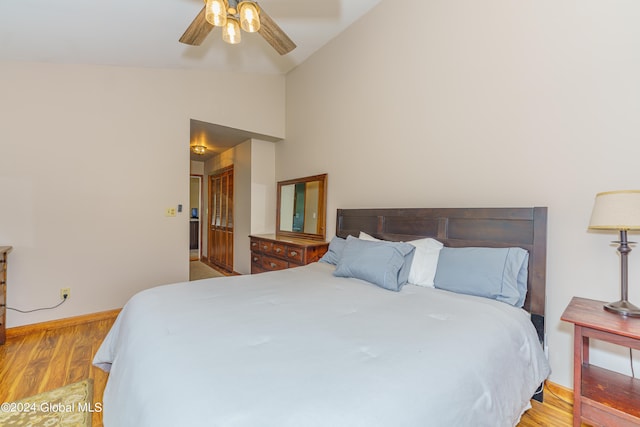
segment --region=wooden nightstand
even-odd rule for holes
[[[582,420],[597,425],[622,427],[627,426],[640,426],[640,379],[635,378],[589,364],[589,342],[591,338],[638,350],[640,350],[640,318],[628,318],[603,310],[604,302],[574,297],[560,319],[574,324],[574,392],[573,423],[574,427],[579,427]]]

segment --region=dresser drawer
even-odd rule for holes
[[[251,253],[251,262],[252,266],[255,265],[262,267],[262,256],[260,253],[252,252]]]
[[[251,270],[251,274],[256,274],[268,271],[263,268],[262,263],[262,257],[255,258],[258,260],[254,262],[254,257],[252,254]]]
[[[282,257],[287,253],[287,248],[284,244],[278,243],[274,243],[272,247],[271,253],[275,255],[275,256]]]
[[[267,270],[273,271],[278,270],[287,269],[289,266],[287,261],[277,258],[269,256],[264,255],[262,258],[262,267]]]
[[[287,247],[286,254],[287,258],[292,260],[298,263],[302,263],[304,258],[304,249],[299,248],[295,247]]]
[[[272,242],[264,241],[259,241],[259,243],[260,251],[264,253],[271,253],[273,249],[273,244]]]
[[[293,238],[279,239],[277,236],[271,235],[250,236],[251,270],[252,274],[268,271],[280,270],[305,265],[311,262],[317,261],[327,250],[328,246],[328,242],[319,242]]]

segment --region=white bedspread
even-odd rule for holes
[[[138,293],[126,304],[95,357],[94,364],[111,372],[104,395],[104,423],[106,427],[147,426],[291,427],[514,426],[535,391],[550,371],[527,312],[500,302],[433,289],[407,285],[398,294],[359,280],[332,277],[332,265],[315,263],[309,266],[258,275],[211,279],[158,287]]]

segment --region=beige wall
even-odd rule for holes
[[[252,144],[251,205],[251,234],[266,234],[275,232],[276,214],[276,200],[275,157],[275,148],[278,143],[274,143],[253,139]],[[250,256],[246,259],[250,261]]]
[[[572,328],[559,320],[563,310],[573,295],[610,301],[619,298],[619,262],[614,247],[608,243],[617,235],[586,232],[595,192],[639,187],[640,118],[640,2],[627,0],[544,0],[532,2],[505,0],[407,0],[400,9],[393,0],[386,0],[287,76],[286,142],[276,144],[277,180],[328,172],[328,237],[334,232],[336,207],[440,207],[549,206],[548,239],[547,330],[553,381],[571,387]],[[629,373],[628,353],[607,350],[594,352],[592,360]],[[630,253],[630,299],[640,304],[640,251]]]
[[[234,164],[234,270],[242,274],[250,273],[250,246],[249,239],[251,220],[251,160],[252,140],[248,141],[234,148],[236,154]]]
[[[275,224],[275,146],[273,142],[252,139],[249,144],[243,144],[242,156],[238,157],[244,173],[236,178],[236,183],[242,192],[236,190],[236,215],[242,220],[236,222],[234,233],[234,270],[242,274],[250,274],[251,270],[250,242],[249,235],[273,232]]]
[[[267,135],[284,137],[284,77],[235,74],[216,74],[211,71],[167,70],[23,63],[1,63],[2,94],[0,101],[0,243],[14,246],[8,273],[8,305],[23,309],[52,306],[59,301],[59,288],[71,287],[71,297],[65,304],[54,310],[23,314],[9,310],[7,320],[8,327],[121,307],[136,291],[156,285],[188,280],[189,213],[187,209],[173,218],[164,216],[166,207],[189,206],[189,125],[191,118]],[[250,105],[241,104],[243,90],[255,91]],[[215,77],[227,82],[212,93],[210,81]]]

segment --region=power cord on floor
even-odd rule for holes
[[[631,371],[631,376],[632,378],[636,378],[635,375],[633,361],[633,355],[632,348],[629,348],[630,361]]]
[[[544,391],[548,392],[556,398],[565,403],[569,405],[573,405],[573,402],[568,401],[561,397],[555,393],[548,387],[544,387]]]
[[[33,309],[29,310],[23,310],[7,306],[5,306],[7,310],[11,310],[16,311],[22,313],[28,313],[45,310],[49,310],[54,309],[60,306],[65,302],[67,301],[68,297],[69,296],[65,295],[62,301],[55,305],[50,307],[46,307]]]

